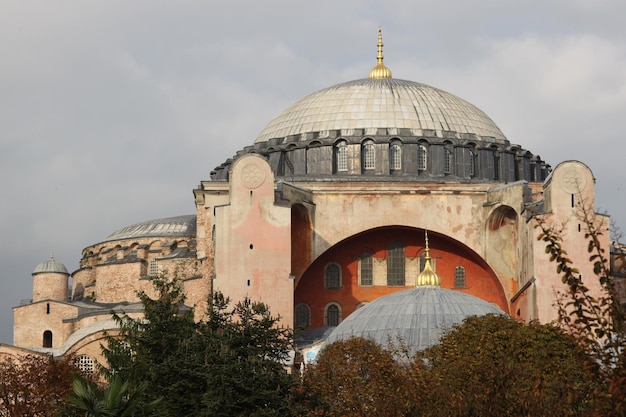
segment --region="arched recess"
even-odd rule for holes
[[[53,335],[51,331],[50,330],[46,330],[43,334],[43,339],[42,346],[45,348],[52,348],[53,344]]]
[[[291,209],[291,273],[296,279],[300,277],[311,261],[312,243],[312,236],[310,218],[306,207],[300,204],[294,204]]]
[[[361,305],[388,294],[414,287],[419,270],[419,260],[424,251],[424,229],[397,225],[371,229],[352,236],[334,245],[309,264],[295,283],[294,305],[305,304],[311,308],[311,328],[322,327],[325,322],[325,307],[332,301],[341,306],[344,319]],[[496,273],[482,257],[461,242],[443,234],[428,230],[431,255],[437,263],[437,272],[442,280],[442,287],[471,294],[497,305],[505,312],[509,312],[508,299],[511,295],[506,293]],[[404,247],[405,267],[405,285],[388,285],[387,276],[388,247],[394,242]],[[331,263],[341,266],[342,276],[342,288],[327,289],[324,280],[325,267]],[[372,281],[363,285],[359,279],[359,267],[364,252],[372,255]],[[460,265],[465,271],[465,284],[463,288],[455,287],[456,270]]]
[[[509,206],[503,205],[494,209],[488,218],[486,227],[487,229],[486,238],[487,246],[486,250],[488,263],[502,276],[512,279],[517,276],[517,271],[518,223],[518,215],[514,209]]]

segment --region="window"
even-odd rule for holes
[[[471,177],[475,176],[475,155],[473,151],[471,149],[469,152],[469,176]]]
[[[457,266],[455,269],[455,288],[465,288],[466,286],[465,273],[465,268],[462,266]]]
[[[389,160],[391,170],[402,170],[402,147],[397,143],[395,143],[390,146],[389,152],[390,162]]]
[[[496,180],[500,180],[500,158],[499,156],[496,148],[492,148],[493,167],[493,171],[494,179]]]
[[[347,159],[348,154],[347,145],[345,141],[341,141],[336,144],[335,149],[335,164],[337,172],[344,172],[348,170],[348,157]]]
[[[311,312],[310,307],[306,304],[297,304],[295,311],[295,328],[307,328],[311,325],[310,319],[311,321]]]
[[[325,285],[326,289],[337,289],[341,287],[341,271],[339,265],[335,263],[331,263],[326,266],[325,273]]]
[[[448,149],[444,149],[444,172],[445,174],[449,174],[451,173],[452,165],[452,152]]]
[[[364,252],[361,256],[360,265],[360,284],[364,286],[369,286],[373,285],[373,263],[372,254],[368,252]]]
[[[52,346],[53,339],[53,335],[51,331],[47,330],[43,332],[43,347],[46,348],[51,348]]]
[[[405,286],[405,261],[404,246],[398,242],[393,242],[388,246],[387,261],[387,285],[392,286]]]
[[[338,326],[341,321],[341,310],[339,305],[332,303],[327,306],[325,312],[325,326]]]
[[[157,259],[151,259],[149,265],[149,275],[150,277],[154,277],[158,276],[159,272],[158,263]]]
[[[94,371],[95,371],[95,367],[93,359],[86,355],[81,355],[75,358],[75,364],[82,373],[86,375],[93,375]]]
[[[426,170],[427,166],[427,148],[423,145],[419,145],[418,150],[418,159],[417,163],[418,165],[418,170]]]
[[[363,169],[369,170],[375,168],[375,146],[373,141],[365,141],[362,148]]]

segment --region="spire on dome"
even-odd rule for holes
[[[383,60],[383,55],[382,50],[383,46],[382,37],[382,30],[379,26],[378,31],[378,42],[377,46],[378,48],[377,63],[375,67],[371,70],[369,74],[369,78],[377,79],[392,78],[391,70],[384,65]]]
[[[431,260],[427,230],[425,232],[425,261],[424,268],[418,276],[416,280],[416,286],[441,286],[441,280],[437,273],[433,271],[431,264]]]

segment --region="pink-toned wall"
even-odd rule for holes
[[[215,241],[214,255],[215,275],[213,282],[214,289],[221,291],[234,302],[242,301],[245,297],[268,304],[272,313],[281,316],[281,323],[286,326],[291,326],[293,322],[293,288],[294,282],[291,276],[291,208],[275,205],[274,180],[273,174],[268,164],[261,158],[255,155],[247,155],[240,158],[234,163],[230,179],[229,204],[215,207],[216,236],[209,237]]]
[[[587,229],[583,218],[585,210],[602,234],[599,238],[602,246],[608,255],[610,242],[608,217],[594,213],[594,188],[595,180],[591,171],[586,165],[577,161],[566,161],[556,167],[544,187],[546,214],[542,217],[549,227],[553,227],[563,239],[563,248],[580,272],[584,283],[596,297],[601,294],[601,288],[593,267],[593,263],[589,262],[588,241],[585,237]],[[536,282],[536,302],[538,319],[545,322],[558,319],[555,301],[559,293],[566,291],[566,287],[561,280],[561,275],[556,273],[556,264],[549,259],[549,255],[545,253],[545,243],[536,241],[534,247],[534,263]],[[540,230],[536,229],[534,234],[535,238],[539,235]]]

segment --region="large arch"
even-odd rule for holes
[[[424,229],[402,226],[386,226],[365,231],[345,239],[334,245],[314,260],[296,281],[294,305],[305,304],[311,308],[311,328],[324,326],[324,308],[331,301],[341,306],[344,319],[361,305],[388,294],[415,286],[415,280],[419,272],[420,264],[419,259],[424,250]],[[468,293],[495,304],[506,312],[510,312],[506,293],[497,275],[482,257],[462,243],[445,235],[429,231],[429,244],[436,269],[442,280],[442,287]],[[405,276],[404,285],[387,285],[387,253],[391,243],[399,243],[404,247],[405,263]],[[341,266],[341,285],[337,288],[327,289],[324,284],[324,268],[330,263],[335,263]],[[371,254],[374,278],[371,285],[362,285],[359,279],[361,257],[363,253]],[[455,288],[455,271],[458,266],[462,266],[466,272],[465,288]]]

